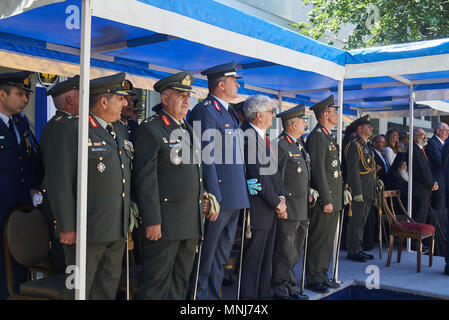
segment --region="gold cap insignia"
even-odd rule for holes
[[[190,75],[186,75],[182,81],[181,84],[184,86],[191,86],[192,81]]]
[[[30,84],[31,74],[30,75],[26,77],[23,81],[23,84],[27,86],[31,85]]]

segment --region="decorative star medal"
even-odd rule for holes
[[[104,163],[100,161],[97,166],[97,168],[98,172],[102,173],[104,172],[106,167]]]
[[[335,170],[333,174],[334,178],[338,178],[339,174],[337,170],[336,171]]]
[[[331,165],[333,166],[331,167],[336,167],[338,165],[338,161],[337,160],[333,160]]]

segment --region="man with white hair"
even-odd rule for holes
[[[272,297],[271,280],[272,261],[276,231],[276,218],[287,219],[287,210],[283,183],[277,160],[272,148],[269,137],[265,131],[271,126],[274,115],[274,106],[268,97],[261,95],[255,95],[246,100],[243,109],[246,120],[242,125],[245,138],[244,150],[247,179],[256,179],[260,182],[262,190],[257,194],[250,196],[251,211],[250,218],[251,237],[245,240],[243,250],[241,294],[241,299],[263,299]]]
[[[439,211],[443,210],[445,207],[445,197],[446,187],[444,175],[445,175],[442,158],[442,150],[446,140],[449,135],[449,127],[446,123],[440,122],[435,125],[434,135],[428,140],[428,144],[424,147],[429,160],[431,167],[433,178],[438,184],[438,190],[432,193],[431,201],[432,209]]]
[[[426,223],[432,191],[438,189],[438,185],[433,178],[428,156],[424,147],[427,145],[427,136],[424,130],[420,128],[415,128],[413,131],[413,138],[414,142],[413,147],[413,180],[412,203],[413,210],[412,214],[415,221],[421,223]]]

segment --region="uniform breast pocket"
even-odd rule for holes
[[[107,147],[100,148],[90,148],[88,155],[88,164],[89,178],[92,174],[106,176],[110,174],[111,170],[112,162],[111,157],[112,159],[112,151],[107,149]]]

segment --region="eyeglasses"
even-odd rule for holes
[[[273,109],[262,112],[265,113],[270,113],[274,115],[276,114],[276,108],[273,108]]]

